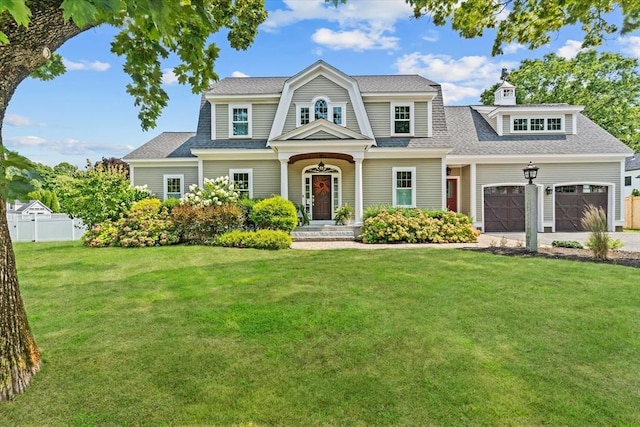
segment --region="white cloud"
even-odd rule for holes
[[[8,125],[18,127],[23,127],[32,126],[35,124],[28,117],[22,116],[15,114],[7,114],[4,119],[4,123]]]
[[[373,31],[365,32],[361,30],[343,31],[335,31],[325,28],[320,28],[313,34],[312,39],[315,43],[326,47],[333,50],[343,50],[348,49],[356,51],[379,49],[393,49],[397,48],[399,39],[395,37],[390,37],[384,36],[382,31]]]
[[[575,57],[579,52],[583,50],[581,41],[571,40],[567,40],[564,46],[557,50],[557,55],[566,59],[571,59]]]
[[[40,146],[48,142],[44,139],[36,136],[21,136],[17,137],[5,137],[5,143],[7,147],[16,149],[23,147],[35,147]]]
[[[110,64],[99,61],[95,61],[91,62],[84,60],[77,62],[71,61],[63,57],[63,62],[65,66],[68,71],[95,71],[102,72],[107,70],[110,68]]]
[[[465,98],[476,97],[472,102],[477,102],[481,92],[500,80],[501,68],[513,68],[517,66],[517,62],[507,61],[498,61],[494,62],[491,58],[483,56],[467,56],[456,58],[446,55],[423,54],[415,52],[401,57],[395,62],[395,67],[400,74],[418,74],[441,84],[443,89],[443,96],[446,104],[458,102]]]
[[[439,34],[437,31],[433,30],[429,30],[426,34],[422,36],[422,39],[428,42],[437,42],[439,39]]]
[[[519,43],[513,43],[506,45],[503,49],[503,53],[506,54],[511,54],[516,53],[516,52],[525,48],[525,46]]]
[[[622,45],[622,51],[625,53],[637,58],[640,58],[640,36],[631,36],[629,37],[622,37],[617,39],[618,43]]]
[[[162,84],[169,85],[176,84],[178,83],[178,79],[172,68],[167,68],[163,70],[162,79],[161,77]]]
[[[232,71],[231,77],[249,77],[248,75],[242,72],[238,71],[234,71],[233,73]]]
[[[321,0],[284,0],[287,8],[270,11],[268,20],[263,24],[262,28],[267,31],[276,31],[280,28],[303,21],[314,20],[320,20],[336,24],[338,28],[318,28],[311,37],[314,42],[324,47],[334,50],[350,49],[359,51],[373,49],[397,49],[399,39],[388,35],[395,30],[394,25],[398,19],[406,19],[412,16],[412,8],[403,0],[362,0],[350,2],[335,7],[332,3]]]

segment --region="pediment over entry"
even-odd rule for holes
[[[297,128],[291,131],[271,139],[270,142],[298,141],[303,140],[310,140],[314,141],[323,140],[333,140],[366,141],[375,146],[375,141],[371,138],[362,134],[349,129],[343,126],[337,125],[327,120],[319,119]]]

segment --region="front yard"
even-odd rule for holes
[[[185,425],[640,425],[640,271],[634,268],[560,260],[510,257],[452,249],[295,251],[261,251],[188,246],[129,249],[114,248],[88,249],[76,243],[16,244],[22,294],[43,359],[42,369],[26,392],[12,402],[0,403],[1,425]]]

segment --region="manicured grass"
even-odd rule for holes
[[[246,425],[640,425],[640,270],[620,266],[534,258],[515,258],[468,251],[442,249],[301,251],[289,250],[276,252],[189,246],[130,249],[88,249],[69,243],[16,245],[22,293],[43,358],[42,369],[26,393],[12,402],[0,403],[0,425]]]

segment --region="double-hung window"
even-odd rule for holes
[[[241,104],[229,104],[229,134],[231,138],[246,137],[251,138],[251,105],[247,104],[239,105]]]
[[[234,182],[236,191],[238,192],[241,198],[253,198],[252,177],[252,169],[229,169],[229,175],[230,179]]]
[[[414,134],[414,104],[412,103],[391,103],[391,136],[409,136]]]
[[[416,167],[403,167],[405,168],[396,167],[392,168],[393,182],[393,206],[404,207],[416,207]]]
[[[184,175],[180,174],[168,174],[163,176],[164,188],[164,200],[172,198],[179,199],[183,197],[184,193]]]

